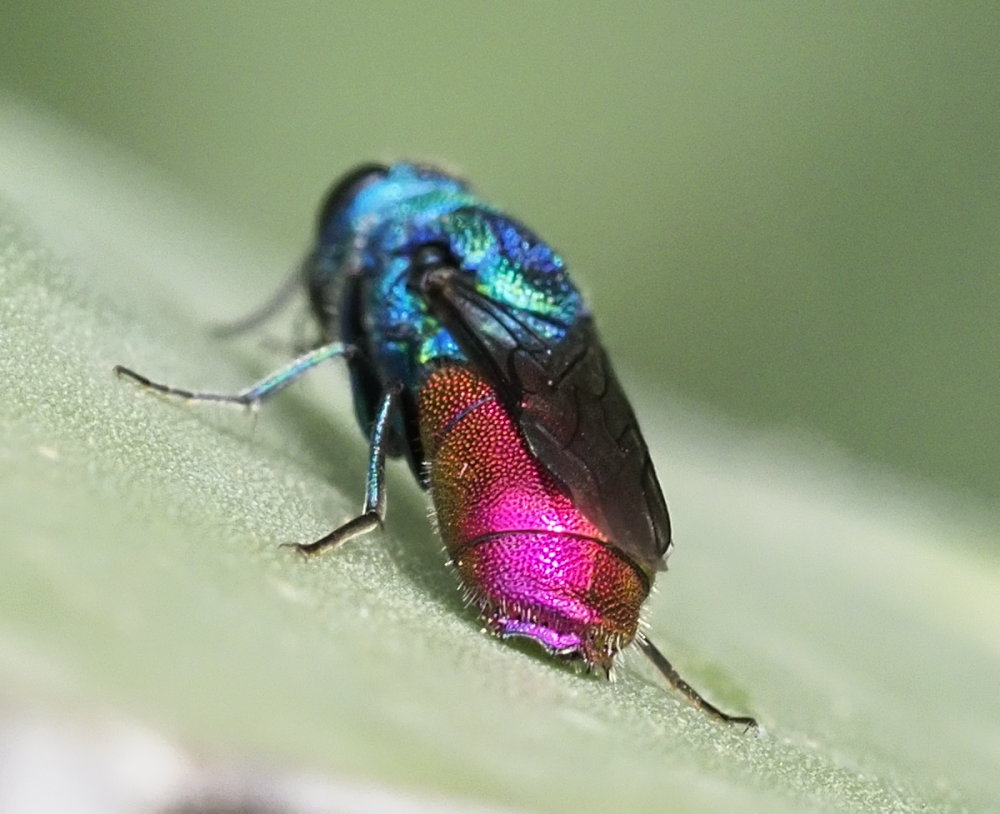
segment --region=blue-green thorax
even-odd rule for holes
[[[408,163],[398,163],[389,167],[369,166],[360,169],[335,188],[323,210],[310,278],[313,305],[326,334],[358,349],[360,360],[351,366],[358,418],[366,429],[370,425],[376,392],[391,382],[400,382],[416,393],[432,369],[444,362],[469,363],[468,352],[461,338],[443,327],[421,288],[427,270],[420,259],[432,256],[439,265],[449,268],[454,283],[466,289],[483,306],[482,323],[475,329],[524,332],[525,340],[536,339],[556,344],[574,322],[585,313],[580,295],[569,279],[562,258],[526,227],[478,199],[464,182],[439,170]],[[490,312],[504,316],[503,324],[490,317]]]

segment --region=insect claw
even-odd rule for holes
[[[289,548],[295,550],[301,557],[308,559],[309,557],[314,551],[310,550],[310,544],[306,544],[289,542],[279,543],[279,548]]]
[[[310,543],[281,543],[278,547],[289,547],[295,549],[304,556],[309,557],[327,549],[335,549],[354,537],[361,536],[382,528],[382,519],[374,512],[369,512],[356,517],[324,536]]]

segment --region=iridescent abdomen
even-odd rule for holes
[[[610,668],[615,653],[635,636],[640,606],[650,589],[646,578],[610,546],[606,537],[578,511],[549,473],[532,456],[514,421],[485,380],[467,367],[451,365],[434,372],[421,389],[418,410],[423,451],[430,466],[430,488],[442,537],[467,591],[494,632],[501,636],[527,636],[560,654],[581,656],[587,663]]]

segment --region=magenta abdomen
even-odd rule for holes
[[[447,366],[435,372],[420,390],[419,409],[421,436],[425,457],[430,463],[430,487],[442,538],[468,592],[494,633],[503,636],[527,636],[560,654],[581,656],[587,663],[610,668],[615,653],[635,637],[640,607],[650,588],[647,578],[611,545],[606,536],[582,514],[530,452],[514,421],[484,379],[464,366]]]

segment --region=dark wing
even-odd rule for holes
[[[607,534],[617,549],[650,572],[663,569],[670,544],[670,519],[649,453],[630,405],[616,377],[589,316],[578,319],[557,342],[543,337],[544,318],[498,303],[477,292],[461,272],[440,270],[424,289],[432,310],[477,368],[489,380],[514,415],[534,455],[563,486],[584,514]]]

